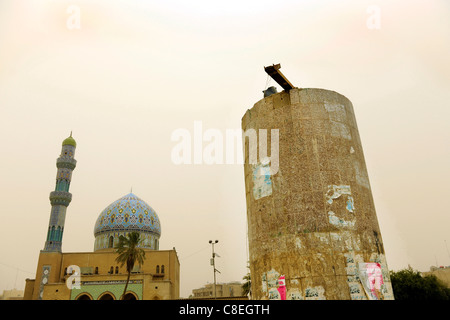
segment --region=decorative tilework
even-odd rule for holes
[[[119,238],[121,235],[126,236],[127,232],[109,232],[100,234],[95,238],[94,251],[101,249],[108,248],[109,246],[109,240],[112,235],[113,239],[113,247],[115,247],[118,243]],[[159,250],[159,235],[151,233],[144,232],[140,232],[140,238],[142,241],[140,247],[148,249]]]
[[[70,299],[73,300],[75,299],[83,293],[88,293],[95,301],[100,297],[106,292],[114,296],[114,300],[118,300],[122,294],[125,286],[126,281],[104,281],[100,282],[82,282],[79,290],[74,288],[71,291],[71,295]],[[135,293],[138,298],[138,300],[142,300],[142,283],[141,279],[136,281],[130,281],[127,288],[127,292],[131,292]]]
[[[143,241],[142,247],[158,250],[159,239],[161,234],[161,225],[157,214],[147,203],[132,193],[130,193],[117,200],[104,209],[99,216],[96,222],[94,230],[95,240],[94,250],[108,248],[109,244],[109,239],[112,235],[116,245],[119,236],[134,231],[139,232]]]
[[[51,266],[47,265],[44,265],[43,268],[41,279],[41,283],[40,283],[38,300],[42,300],[43,296],[44,286],[48,283],[48,279],[50,274]]]

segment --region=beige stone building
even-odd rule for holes
[[[27,279],[25,291],[24,300],[118,300],[122,294],[127,277],[126,266],[121,267],[115,260],[117,256],[113,249],[105,249],[100,251],[92,252],[59,253],[40,252],[35,279]],[[144,265],[135,267],[131,275],[127,293],[127,299],[146,300],[175,299],[179,298],[179,261],[175,250],[149,250],[145,249],[146,258]],[[79,278],[67,272],[70,266],[78,266],[80,274]],[[48,274],[44,270],[49,270]]]
[[[0,296],[0,300],[21,300],[23,299],[24,291],[22,290],[12,289],[10,290],[4,290],[2,295]]]
[[[434,275],[437,278],[443,282],[446,286],[450,288],[450,266],[445,266],[447,267],[442,266],[438,268],[436,267],[431,267],[429,272],[421,272],[422,276]]]
[[[118,300],[123,292],[127,277],[126,266],[121,267],[115,260],[117,256],[113,249],[105,249],[100,251],[90,252],[66,253],[44,252],[40,253],[35,279],[27,279],[25,291],[24,300]],[[175,250],[145,250],[146,259],[142,267],[136,266],[131,275],[126,297],[127,299],[146,300],[175,299],[179,298],[179,261]],[[79,267],[80,277],[67,273],[71,265]]]

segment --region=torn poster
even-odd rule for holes
[[[360,280],[369,300],[382,300],[383,298],[381,287],[384,284],[382,274],[381,265],[378,263],[358,263],[359,275]]]
[[[257,165],[255,165],[253,169],[253,195],[256,200],[268,196],[272,194],[272,184],[269,164],[267,161]]]

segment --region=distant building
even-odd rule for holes
[[[238,297],[243,296],[242,285],[241,283],[236,281],[237,282],[221,283],[216,284],[216,298]],[[214,284],[207,284],[203,287],[198,289],[193,289],[191,298],[214,298]]]
[[[0,300],[23,300],[24,292],[23,290],[11,289],[13,290],[4,290],[2,295],[0,296]]]
[[[442,266],[438,267],[432,266],[429,272],[421,272],[422,276],[434,275],[437,278],[443,282],[446,286],[450,288],[450,266]]]

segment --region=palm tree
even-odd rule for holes
[[[126,284],[122,295],[120,300],[124,299],[125,295],[128,285],[132,269],[133,269],[136,262],[141,266],[144,262],[145,258],[145,251],[141,248],[138,247],[141,241],[139,232],[131,232],[126,237],[121,235],[119,238],[119,242],[115,249],[118,255],[116,258],[116,262],[120,263],[121,267],[126,263],[126,269],[128,273]]]
[[[251,278],[250,273],[246,273],[248,274],[244,276],[243,279],[245,281],[242,285],[242,289],[243,295],[248,295],[251,291]]]

